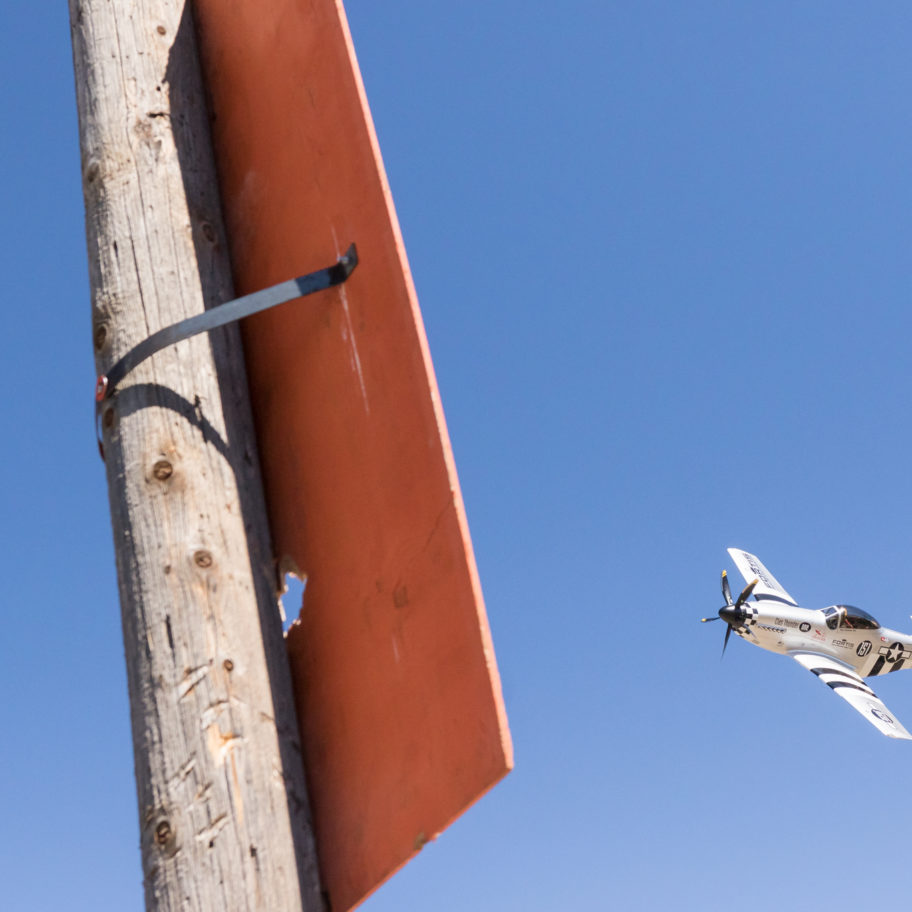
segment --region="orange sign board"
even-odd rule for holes
[[[336,0],[197,0],[195,10],[213,118],[213,136],[238,295],[332,264],[353,241],[361,263],[345,284],[251,318],[244,325],[245,351],[276,554],[307,576],[303,611],[288,636],[323,885],[336,912],[355,906],[511,768],[512,752],[496,666],[456,473],[417,301],[341,3]]]

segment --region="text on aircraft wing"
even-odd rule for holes
[[[758,599],[774,599],[798,607],[797,602],[790,596],[756,556],[740,549],[729,548],[728,552],[742,576],[749,583],[757,578],[758,582],[753,591],[754,597]]]
[[[791,655],[796,661],[819,678],[886,736],[899,739],[912,740],[912,736],[893,715],[853,669],[831,657],[820,654],[807,652],[796,652]]]

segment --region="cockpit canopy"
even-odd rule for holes
[[[827,627],[831,630],[835,630],[839,628],[854,629],[876,629],[880,627],[878,621],[871,615],[859,608],[848,605],[836,605],[824,609]]]

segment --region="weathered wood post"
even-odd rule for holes
[[[117,565],[130,696],[146,902],[149,910],[304,910],[314,912],[322,907],[276,592],[276,583],[237,327],[231,327],[167,348],[136,369],[104,407],[101,418]],[[149,333],[233,297],[191,14],[185,0],[69,0],[79,114],[95,356],[99,374]]]

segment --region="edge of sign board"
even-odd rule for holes
[[[245,349],[275,551],[307,581],[302,612],[287,635],[322,878],[335,912],[344,912],[365,898],[512,768],[513,755],[500,683],[459,484],[418,303],[344,11],[336,0],[237,0],[233,4],[196,0],[195,9],[213,120],[213,138],[237,290],[239,295],[331,264],[353,240],[361,263],[344,285],[251,318],[244,325]]]

